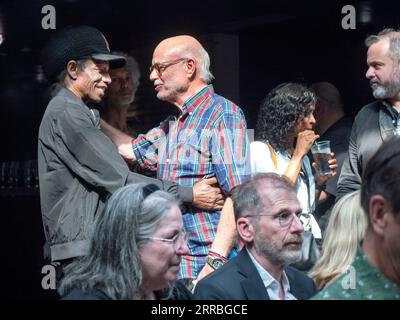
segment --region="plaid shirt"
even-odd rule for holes
[[[142,168],[149,170],[156,171],[159,179],[168,180],[183,185],[193,186],[197,182],[205,178],[215,176],[224,192],[228,195],[232,188],[243,182],[250,173],[248,145],[248,139],[246,131],[246,122],[242,110],[230,101],[214,93],[213,87],[209,85],[204,88],[185,102],[179,117],[171,116],[154,129],[132,141],[133,150],[136,158]],[[215,235],[220,216],[220,211],[206,212],[192,206],[187,206],[183,216],[184,229],[189,235],[188,247],[190,252],[188,256],[183,256],[179,278],[191,278],[195,279],[206,262],[207,254]]]

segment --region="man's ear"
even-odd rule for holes
[[[67,74],[71,79],[76,80],[78,76],[78,66],[76,61],[75,60],[71,60],[69,61],[68,61],[66,69],[67,73]]]
[[[387,223],[387,221],[385,218],[385,214],[391,211],[391,207],[385,198],[381,195],[376,194],[371,197],[369,204],[369,220],[370,226],[375,234],[382,236],[384,235]]]
[[[193,59],[188,59],[186,63],[186,67],[187,73],[189,76],[189,78],[193,78],[193,77],[195,73],[197,68],[196,63]]]
[[[247,218],[242,217],[237,220],[236,225],[239,236],[246,242],[252,242],[254,238],[254,228],[249,219]]]

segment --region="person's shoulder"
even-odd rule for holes
[[[340,122],[339,124],[342,129],[345,128],[350,128],[350,130],[353,124],[354,120],[352,117],[346,116],[339,120]]]
[[[53,116],[57,118],[60,118],[66,115],[73,115],[82,113],[84,105],[82,101],[65,88],[63,88],[52,98],[48,104],[46,111],[48,114]]]
[[[313,280],[305,273],[293,267],[289,266],[285,268],[286,275],[291,279],[297,282],[298,281],[300,281],[313,285]]]
[[[205,299],[230,300],[235,298],[234,296],[238,289],[238,287],[243,279],[238,271],[235,261],[236,257],[230,260],[223,266],[207,275],[206,277],[198,281],[194,291],[194,295],[196,299],[204,300]]]
[[[361,110],[357,113],[356,120],[360,118],[361,117],[368,116],[372,113],[378,113],[382,105],[382,102],[378,100],[376,100],[362,107]]]
[[[336,154],[343,149],[343,152],[347,152],[349,141],[349,137],[350,137],[353,124],[353,119],[349,117],[344,117],[339,120],[322,135],[321,134],[320,140],[331,140],[331,148]]]
[[[252,159],[255,160],[259,158],[263,159],[266,157],[270,157],[271,155],[270,148],[269,150],[268,145],[261,141],[252,141],[250,144],[250,154]]]
[[[192,293],[186,286],[183,282],[183,280],[179,280],[174,283],[168,287],[157,291],[154,291],[156,298],[156,300],[194,300],[194,297]]]
[[[178,280],[173,284],[171,289],[172,289],[171,293],[168,299],[169,300],[194,300],[194,296],[192,293],[186,286],[182,281],[183,280]]]
[[[61,300],[110,300],[108,296],[104,293],[101,291],[96,289],[92,290],[84,291],[79,288],[73,288],[70,292],[62,297]]]
[[[320,139],[323,140],[329,140],[333,139],[337,136],[335,135],[340,135],[344,132],[350,131],[352,127],[353,123],[353,118],[346,116],[341,118],[337,121],[330,127],[329,127],[327,131],[321,135]]]
[[[46,128],[55,127],[53,126],[57,123],[63,123],[68,113],[70,108],[67,107],[68,103],[65,101],[65,97],[59,96],[54,96],[49,102],[46,108],[46,110],[42,118],[41,125],[41,127]]]
[[[266,149],[269,150],[267,144],[263,143],[265,142],[259,141],[252,141],[250,144],[250,148],[254,149],[255,150],[262,149],[262,150]]]
[[[46,112],[49,113],[53,113],[58,112],[56,113],[62,112],[65,108],[66,103],[67,105],[67,101],[65,97],[61,95],[57,95],[53,97],[52,97],[47,106]]]
[[[202,283],[215,284],[227,281],[234,281],[231,277],[235,274],[237,270],[237,266],[236,261],[237,257],[234,257],[234,258],[225,263],[225,264],[218,269],[214,271],[209,274],[204,278],[198,282],[198,284]]]
[[[344,275],[342,275],[334,281],[328,285],[311,298],[311,300],[336,300],[355,299],[358,295],[358,294],[357,290],[349,290],[345,289],[345,286],[343,286],[343,281]]]
[[[236,105],[236,104],[227,98],[224,97],[214,92],[214,93],[211,94],[211,97],[215,102],[223,104],[224,103],[230,105],[228,104],[232,104]]]
[[[244,116],[243,113],[242,109],[235,103],[228,99],[216,93],[212,93],[211,95],[212,103],[216,108],[217,110],[224,114],[232,114],[237,115]]]
[[[293,267],[289,266],[285,268],[285,272],[289,282],[292,291],[298,299],[304,300],[305,299],[309,299],[317,293],[317,289],[313,280],[305,273]]]

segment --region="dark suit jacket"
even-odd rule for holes
[[[213,300],[270,300],[262,280],[245,248],[236,257],[229,261],[223,266],[198,282],[194,293],[196,299]],[[298,300],[305,300],[315,295],[317,291],[315,285],[311,279],[303,273],[292,267],[287,267],[285,270],[290,286],[290,291]]]

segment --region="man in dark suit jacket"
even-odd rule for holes
[[[316,288],[312,280],[303,273],[287,265],[299,260],[301,256],[302,233],[304,229],[303,224],[309,222],[309,217],[303,215],[294,188],[288,179],[273,173],[261,173],[234,189],[232,195],[237,230],[245,246],[239,254],[220,268],[221,263],[215,259],[209,259],[208,263],[217,270],[198,282],[194,294],[197,299],[234,300],[286,300],[307,299],[316,294]]]

